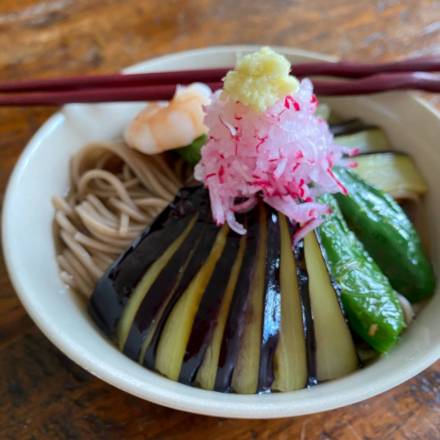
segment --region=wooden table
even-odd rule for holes
[[[98,72],[111,72],[141,60],[165,53],[203,46],[236,43],[258,43],[293,46],[359,60],[387,60],[410,56],[440,53],[440,4],[438,0],[391,0],[369,1],[335,0],[269,0],[263,1],[215,0],[1,0],[0,5],[0,80]],[[197,416],[164,408],[127,395],[92,376],[71,362],[46,339],[27,316],[19,302],[10,283],[3,262],[0,268],[0,439],[83,439],[102,438],[177,439],[181,438],[338,440],[353,439],[440,439],[440,362],[412,380],[387,393],[351,407],[305,417],[264,421],[230,420]],[[10,172],[24,145],[38,127],[55,109],[41,108],[0,109],[0,183],[2,195]]]

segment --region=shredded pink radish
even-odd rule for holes
[[[226,223],[240,235],[247,231],[235,218],[235,213],[253,208],[258,196],[275,209],[285,214],[291,221],[302,225],[295,237],[296,241],[320,224],[323,214],[328,213],[328,207],[314,200],[323,193],[348,192],[332,171],[335,165],[353,166],[353,160],[343,159],[343,155],[355,155],[355,151],[335,144],[326,121],[314,115],[318,102],[313,92],[312,82],[305,78],[296,93],[284,98],[262,113],[258,113],[239,103],[220,96],[220,92],[214,94],[211,104],[205,108],[205,123],[209,129],[209,140],[202,150],[202,158],[195,170],[195,177],[206,185],[209,191],[214,219],[218,225]]]

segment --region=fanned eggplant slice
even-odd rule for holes
[[[177,303],[204,264],[210,253],[219,230],[217,226],[211,222],[208,224],[196,224],[195,228],[200,228],[200,239],[194,249],[191,257],[189,261],[185,266],[183,272],[179,278],[178,283],[174,289],[171,298],[167,303],[155,327],[155,330],[148,347],[143,347],[144,354],[142,364],[151,369],[155,369],[157,349],[161,339],[162,333],[169,316]],[[179,268],[176,267],[176,275]]]
[[[92,295],[89,305],[89,310],[95,321],[106,334],[113,339],[115,337],[116,329],[124,308],[134,289],[150,266],[154,263],[186,229],[196,213],[205,217],[209,215],[209,201],[207,195],[207,190],[201,187],[182,189],[174,200],[158,217],[151,227],[135,240],[128,250],[117,259],[107,270],[98,283]]]
[[[304,240],[300,240],[296,245],[294,249],[295,261],[297,270],[296,275],[297,277],[302,305],[302,312],[305,338],[307,370],[308,375],[307,382],[307,386],[312,386],[317,384],[316,349],[316,345],[315,332],[314,328],[309,287],[309,276],[307,271],[304,248]]]
[[[307,365],[307,358],[300,286],[301,282],[297,274],[298,268],[292,251],[291,238],[287,221],[284,215],[278,213],[280,228],[280,262],[281,324],[278,342],[274,356],[274,381],[271,388],[280,391],[289,391],[306,387],[308,374]]]
[[[244,317],[244,326],[242,338],[238,355],[236,362],[232,379],[232,388],[236,393],[247,394],[256,393],[258,387],[261,344],[262,332],[263,306],[265,283],[265,272],[268,242],[268,232],[267,227],[268,221],[266,208],[260,204],[258,208],[260,228],[259,236],[254,268],[249,288],[250,288],[249,304]]]
[[[278,341],[281,324],[281,303],[280,280],[280,230],[278,216],[275,211],[270,210],[268,214],[268,242],[266,256],[264,294],[263,317],[259,373],[258,391],[263,392],[270,390],[274,377],[273,367],[274,361],[274,356]]]
[[[311,231],[304,239],[304,249],[309,278],[309,288],[316,343],[317,380],[322,381],[339,378],[352,372],[358,368],[358,359],[351,334],[340,305],[338,295],[338,287],[333,281],[327,269],[316,233]]]
[[[213,390],[215,383],[222,340],[226,325],[226,323],[234,293],[239,279],[240,274],[243,270],[242,265],[246,249],[246,235],[241,237],[239,247],[236,258],[232,266],[228,282],[225,289],[220,308],[218,312],[212,337],[207,348],[201,365],[197,373],[195,384],[205,389]]]
[[[143,360],[142,346],[146,343],[147,335],[150,331],[151,326],[160,318],[162,310],[166,305],[179,283],[183,272],[192,256],[192,251],[197,244],[204,229],[204,225],[199,225],[199,227],[193,227],[187,234],[183,233],[183,242],[174,253],[160,273],[151,284],[147,292],[145,288],[141,290],[142,286],[138,286],[133,295],[134,296],[139,289],[144,298],[139,298],[140,305],[135,303],[136,314],[131,321],[131,326],[124,347],[124,353],[133,359]],[[198,219],[195,216],[192,224]],[[131,304],[130,300],[127,309]]]
[[[185,351],[191,331],[193,320],[203,295],[224,249],[229,228],[225,225],[220,228],[217,234],[215,241],[205,262],[177,302],[168,318],[161,334],[159,344],[157,350],[155,364],[155,369],[164,375],[174,380],[178,379]]]
[[[212,336],[223,297],[231,275],[232,263],[236,259],[240,243],[240,236],[230,230],[223,251],[220,258],[216,264],[211,278],[203,293],[191,331],[180,372],[179,381],[183,383],[191,384],[202,362],[207,348]]]
[[[192,229],[197,219],[197,214],[195,214],[184,230],[171,244],[164,252],[148,269],[132,293],[118,323],[117,330],[117,340],[119,348],[122,350],[125,345],[127,337],[132,327],[133,321],[145,296],[149,293],[151,288],[173,258],[181,246],[186,240]]]
[[[230,306],[228,311],[228,316],[223,318],[226,320],[226,324],[221,344],[214,389],[218,391],[226,392],[231,390],[232,377],[240,349],[240,345],[245,327],[245,316],[251,292],[251,282],[255,266],[257,249],[260,237],[260,226],[258,209],[254,209],[248,217],[245,252]]]
[[[245,394],[274,391],[290,391],[343,375],[358,367],[352,339],[339,304],[337,289],[327,271],[316,234],[310,234],[292,250],[291,237],[294,229],[283,216],[262,203],[238,220],[246,225],[247,235],[239,236],[225,225],[219,228],[212,222],[208,194],[204,188],[185,188],[154,223],[107,271],[99,282],[91,299],[90,309],[95,320],[129,357],[171,379],[208,389]]]

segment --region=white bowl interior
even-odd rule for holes
[[[3,237],[4,251],[11,279],[26,309],[47,337],[72,359],[92,373],[117,387],[142,398],[177,409],[211,415],[247,418],[268,418],[297,415],[326,410],[356,402],[384,391],[408,379],[438,359],[440,355],[440,294],[436,295],[405,334],[397,347],[375,364],[342,379],[291,393],[275,393],[271,395],[231,395],[197,389],[173,382],[143,368],[120,353],[97,329],[87,314],[83,303],[68,291],[59,278],[55,256],[52,232],[53,210],[50,199],[55,194],[64,195],[68,188],[68,166],[71,155],[87,142],[114,138],[120,134],[127,121],[141,108],[143,104],[123,103],[122,104],[68,105],[46,122],[31,140],[22,155],[11,178],[4,205],[3,222]],[[412,154],[427,180],[431,191],[427,197],[428,225],[434,264],[438,269],[440,250],[438,224],[436,220],[440,218],[440,193],[437,189],[440,183],[440,152],[436,143],[440,132],[440,116],[421,101],[407,93],[390,93],[366,98],[336,98],[328,100],[334,110],[346,117],[358,116],[384,127],[396,148]],[[129,71],[168,70],[233,65],[237,53],[256,49],[251,46],[231,46],[197,50],[170,55],[133,66]],[[323,56],[291,49],[277,48],[293,61],[308,59],[327,59]]]

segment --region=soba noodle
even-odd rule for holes
[[[115,143],[95,143],[85,146],[72,158],[70,171],[71,177],[71,188],[69,194],[64,198],[57,196],[52,199],[55,210],[55,234],[59,247],[57,260],[60,267],[62,280],[73,289],[88,297],[92,292],[96,282],[111,263],[154,219],[174,197],[179,188],[188,176],[188,171],[182,161],[177,160],[173,170],[161,156],[147,156],[139,154],[120,142]]]

